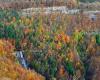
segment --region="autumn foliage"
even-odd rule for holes
[[[21,80],[43,80],[45,79],[34,71],[28,70],[27,70],[21,67],[20,64],[17,63],[16,60],[15,56],[13,55],[14,51],[13,49],[15,48],[7,41],[5,40],[1,40],[0,38],[0,79],[3,80],[5,79],[10,80],[18,80],[16,79]]]
[[[97,19],[93,21],[92,19],[88,17],[90,15],[81,14],[83,13],[73,15],[60,13],[54,13],[46,15],[44,14],[36,14],[30,17],[31,16],[19,16],[15,11],[16,15],[11,12],[13,11],[4,11],[4,13],[1,9],[1,12],[3,16],[1,16],[0,29],[0,57],[1,61],[0,70],[0,77],[7,76],[5,77],[10,78],[13,80],[17,80],[15,79],[22,80],[43,80],[43,78],[36,73],[42,74],[47,80],[55,80],[55,79],[59,80],[76,79],[76,80],[86,78],[87,70],[89,69],[90,63],[88,62],[87,61],[99,54],[98,53],[100,49],[100,35],[97,30],[99,30],[100,26],[99,17],[100,16],[98,13],[98,18]],[[28,68],[29,70],[24,69],[21,65],[19,65],[18,61],[13,54],[14,52],[15,51],[23,51],[24,56],[27,62]],[[96,30],[94,32],[93,34],[93,30]],[[32,71],[35,70],[36,72]],[[13,17],[12,14],[14,15]]]

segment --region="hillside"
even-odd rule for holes
[[[0,80],[43,80],[45,79],[34,71],[27,70],[21,67],[20,64],[18,64],[16,59],[14,55],[13,56],[14,50],[13,52],[14,47],[7,41],[3,40],[0,39]]]

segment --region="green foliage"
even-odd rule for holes
[[[53,56],[48,57],[45,61],[45,57],[44,59],[45,55],[45,53],[42,53],[38,52],[33,54],[34,58],[33,62],[32,60],[31,62],[32,63],[30,63],[35,70],[43,75],[44,75],[49,78],[51,78],[56,77],[57,67],[57,62],[55,57]]]
[[[18,27],[20,28],[15,29],[15,34],[16,32],[15,39],[15,44],[16,50],[18,50],[22,47],[19,46],[21,46],[20,42],[24,37],[23,28]]]
[[[54,56],[50,56],[48,59],[49,66],[50,68],[49,72],[50,76],[55,77],[56,76],[57,68],[57,62],[55,57]]]
[[[68,62],[66,59],[65,63],[65,67],[67,71],[69,74],[69,75],[73,75],[72,76],[75,74],[75,70],[72,62],[68,60]]]
[[[4,25],[1,21],[0,23],[0,38],[3,38],[4,36]]]
[[[96,37],[96,42],[99,46],[100,44],[100,34],[97,34]]]
[[[5,38],[15,39],[16,33],[15,29],[13,25],[8,25],[10,26],[6,26],[4,30],[5,34],[5,36],[4,34]]]
[[[78,42],[84,38],[85,33],[82,31],[80,32],[74,32],[73,36],[76,42],[77,41]]]
[[[81,43],[83,42],[79,42],[76,47],[76,49],[80,57],[80,58],[82,61],[86,60],[87,57],[86,50],[87,49],[86,44],[85,42]]]
[[[5,20],[9,22],[13,17],[16,17],[14,18],[19,19],[19,14],[14,10],[4,10],[0,9],[0,19],[4,21],[5,21]]]

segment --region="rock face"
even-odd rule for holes
[[[100,10],[100,2],[96,1],[98,2],[88,3],[86,3],[80,2],[80,8],[83,9],[87,9],[92,10],[90,9],[96,10],[94,9],[99,10]]]
[[[65,5],[70,8],[73,8],[77,6],[77,1],[75,0],[24,0],[26,1],[22,0],[19,1],[15,0],[17,1],[10,0],[6,0],[4,1],[0,1],[0,8],[5,9],[23,9],[33,7],[46,6],[64,6]]]

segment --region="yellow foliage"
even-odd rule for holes
[[[11,80],[44,80],[44,77],[41,76],[35,72],[33,72],[29,70],[22,68],[18,63],[17,65],[16,60],[13,54],[12,55],[13,51],[13,47],[8,41],[0,40],[0,80],[2,79]]]

